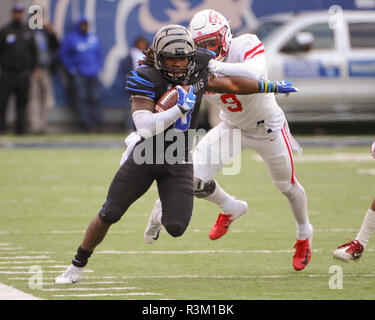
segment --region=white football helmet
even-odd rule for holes
[[[197,47],[199,47],[215,51],[216,55],[215,60],[221,61],[229,51],[232,35],[228,21],[222,14],[214,10],[208,9],[196,13],[191,20],[188,28],[192,35]]]

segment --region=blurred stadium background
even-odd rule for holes
[[[60,41],[84,12],[91,24],[91,30],[97,33],[105,61],[104,68],[100,76],[101,88],[100,103],[103,109],[104,131],[120,132],[124,130],[129,108],[128,98],[125,94],[123,88],[124,75],[119,72],[120,63],[128,54],[136,37],[142,35],[151,42],[154,34],[163,24],[176,23],[187,26],[189,18],[196,12],[205,8],[212,8],[225,13],[230,20],[233,33],[256,32],[265,44],[268,57],[270,79],[288,79],[301,89],[301,94],[285,99],[280,97],[279,102],[284,109],[293,131],[319,133],[373,133],[375,129],[375,96],[373,88],[375,84],[375,0],[351,0],[331,1],[315,0],[304,2],[294,0],[284,1],[239,0],[223,1],[201,0],[160,0],[156,1],[136,0],[6,0],[0,2],[0,26],[9,22],[11,6],[17,3],[22,3],[28,8],[35,3],[45,8],[45,20],[51,21]],[[77,118],[69,107],[63,74],[60,69],[53,77],[54,106],[48,113],[48,132],[75,131]],[[359,13],[368,12],[368,19],[364,21],[355,21],[359,27],[353,29],[345,24],[342,31],[337,25],[337,20],[342,12],[353,11]],[[310,33],[314,37],[312,49],[307,51],[290,48],[300,31]],[[325,22],[312,20],[305,25],[300,25],[277,34],[284,26],[298,20],[309,20],[305,12],[317,12],[327,16]],[[356,36],[363,45],[356,46],[351,39],[342,39],[350,34],[352,38]],[[201,126],[209,127],[207,114],[202,113]],[[14,112],[8,112],[8,123],[14,120]],[[279,39],[282,43],[275,44],[272,33],[275,39]],[[215,120],[215,111],[211,115]]]

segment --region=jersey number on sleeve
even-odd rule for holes
[[[241,102],[237,99],[236,95],[232,94],[222,94],[220,97],[221,101],[225,104],[234,105],[236,106],[229,106],[227,107],[229,111],[234,112],[241,112],[243,109]]]

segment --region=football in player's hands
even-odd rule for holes
[[[155,113],[165,111],[171,108],[176,105],[179,97],[178,94],[177,86],[173,87],[165,92],[160,98],[156,104],[155,107]],[[180,86],[186,94],[188,93],[190,89],[190,85],[182,85]]]

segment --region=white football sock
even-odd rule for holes
[[[300,225],[296,223],[297,228],[296,237],[297,240],[305,240],[311,237],[311,227],[309,222],[307,218],[307,222],[303,225]]]
[[[366,246],[370,238],[374,232],[375,230],[375,211],[373,211],[370,207],[367,212],[359,232],[358,233],[355,239],[359,241],[364,247]]]
[[[156,216],[156,222],[160,224],[162,224],[161,220],[162,222],[162,211],[160,211]]]
[[[219,185],[215,179],[215,181],[216,185],[213,193],[206,197],[204,199],[214,203],[218,205],[223,211],[224,214],[231,214],[230,210],[231,211],[234,205],[235,201],[234,197],[231,196],[222,189]]]
[[[161,202],[159,199],[155,204],[153,210],[153,211],[156,210],[158,211],[153,215],[153,219],[155,223],[156,222],[160,224],[162,224],[162,209]]]
[[[297,240],[305,240],[311,236],[311,230],[307,212],[307,205],[306,194],[304,189],[302,185],[297,181],[292,187],[292,188],[286,192],[282,193],[287,197],[291,208],[296,221],[297,231],[296,236]]]

